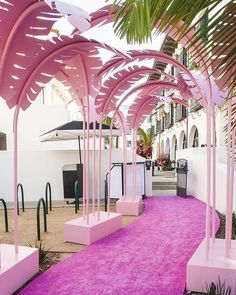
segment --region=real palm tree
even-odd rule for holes
[[[235,28],[236,22],[236,3],[232,0],[137,0],[114,0],[114,3],[121,6],[115,17],[115,31],[121,38],[126,37],[128,43],[141,43],[151,39],[153,33],[165,32],[170,31],[172,27],[178,28],[174,35],[174,39],[178,41],[191,31],[194,30],[194,34],[189,43],[185,46],[192,52],[192,56],[195,60],[200,57],[205,59],[205,63],[212,68],[212,72],[221,88],[229,88],[232,94],[236,84],[236,32]],[[197,52],[191,51],[196,43],[199,46]]]
[[[141,142],[142,146],[142,152],[144,157],[147,158],[151,157],[152,155],[152,147],[154,136],[154,135],[151,130],[152,129],[149,129],[145,132],[140,126],[137,131],[137,133],[139,136],[141,140],[141,141],[136,142],[139,147]]]

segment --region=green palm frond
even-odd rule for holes
[[[139,129],[138,127],[137,134],[142,138],[144,146],[145,147],[149,147],[153,144],[152,143],[154,137],[150,130],[149,129],[146,133],[141,127]]]
[[[106,125],[110,126],[112,121],[112,118],[108,116],[106,116],[103,120],[103,122],[102,123]]]
[[[152,33],[159,33],[165,31],[169,32],[174,27],[179,27],[173,36],[175,40],[179,41],[188,33],[194,30],[195,33],[186,46],[195,60],[201,60],[204,58],[207,63],[213,67],[213,73],[222,89],[228,87],[231,89],[236,86],[236,32],[235,28],[236,22],[236,4],[235,0],[162,0],[128,0],[124,1],[118,0],[114,0],[114,4],[122,5],[115,17],[115,31],[121,38],[126,37],[128,43],[142,43],[147,41],[152,38]],[[193,49],[197,44],[197,52]]]

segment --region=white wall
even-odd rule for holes
[[[53,142],[41,143],[39,136],[44,133],[60,125],[67,123],[68,113],[63,105],[42,105],[36,102],[35,102],[25,111],[20,111],[19,119],[18,124],[18,146],[19,150],[27,150],[31,151],[36,150],[47,150],[58,149],[71,148],[69,149],[77,148],[78,145],[76,141],[72,142]],[[12,134],[13,126],[12,128],[13,123],[14,109],[8,109],[8,108],[3,100],[0,100],[0,132],[6,133],[7,137],[7,150],[13,150],[13,132]]]
[[[207,198],[207,148],[192,148],[188,149],[182,150],[177,151],[177,159],[183,158],[188,160],[188,176],[187,193],[205,202],[206,202]],[[216,209],[223,213],[226,211],[226,152],[225,148],[217,148],[217,152],[216,156],[217,160],[216,171]],[[234,201],[236,194],[236,185],[234,185]],[[234,202],[234,211],[236,211],[236,202]],[[236,184],[236,172],[235,175],[235,179],[234,183]]]
[[[18,182],[22,183],[24,187],[26,201],[37,201],[40,197],[44,196],[45,186],[48,181],[51,183],[53,200],[64,200],[63,189],[63,180],[62,171],[64,165],[69,165],[78,163],[78,151],[74,150],[58,151],[20,151],[19,153]],[[0,197],[2,197],[9,202],[13,201],[13,164],[12,159],[13,153],[9,151],[0,151]],[[104,198],[104,182],[105,176],[108,170],[108,150],[102,150],[102,159],[101,198]],[[114,150],[112,154],[112,162],[123,162],[123,150]],[[92,164],[92,151],[90,151],[90,176],[89,183],[92,184],[92,173],[93,169]],[[128,161],[131,161],[132,156],[132,152],[128,151]],[[137,156],[137,161],[143,161],[143,158]],[[96,152],[96,157],[98,160],[98,152]]]

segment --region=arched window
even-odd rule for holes
[[[177,143],[177,139],[175,138],[174,146],[174,150],[177,151],[178,147]]]
[[[199,138],[198,129],[196,128],[194,133],[193,142],[193,147],[199,147]]]
[[[0,150],[7,150],[7,143],[6,134],[1,132],[0,133]]]
[[[182,149],[186,149],[187,147],[187,139],[185,134],[184,133],[183,142]]]

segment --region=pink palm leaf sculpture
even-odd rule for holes
[[[53,10],[42,1],[35,1],[22,0],[19,6],[19,1],[11,0],[9,5],[5,3],[1,3],[0,18],[4,26],[1,26],[0,31],[1,40],[0,45],[0,50],[1,54],[0,58],[1,84],[9,81],[3,80],[2,73],[5,69],[7,64],[11,59],[12,65],[10,70],[12,76],[18,77],[25,69],[27,59],[28,64],[34,60],[32,50],[32,49],[40,51],[43,45],[40,41],[34,38],[30,38],[29,36],[37,37],[38,36],[47,35],[50,31],[53,22],[57,20],[61,15],[55,10]]]
[[[107,5],[90,14],[91,20],[91,27],[100,26],[104,25],[113,21],[113,18],[115,14],[119,8],[117,5]]]
[[[207,131],[208,129],[207,144],[208,148],[207,152],[208,156],[207,165],[208,176],[207,187],[207,193],[208,199],[207,198],[206,220],[207,227],[206,230],[206,237],[207,241],[206,246],[207,258],[209,253],[210,227],[210,205],[211,183],[210,169],[211,161],[210,147],[211,145],[211,126],[210,119],[212,110],[211,109],[211,104],[212,96],[211,87],[208,70],[207,57],[203,57],[199,49],[199,42],[197,42],[190,53],[190,55],[195,57],[195,60],[199,65],[205,77],[209,79],[207,80],[208,84],[208,94],[206,98],[208,103],[207,122]],[[108,72],[115,68],[115,64],[119,64],[120,62],[117,57],[116,62],[114,59],[109,64],[108,62],[100,72],[101,75],[105,75]],[[177,37],[178,27],[182,25],[181,22],[174,27],[167,26],[165,33],[172,37],[175,41]],[[192,37],[194,32],[190,31],[180,40],[180,44],[186,47],[191,43]],[[106,9],[107,13],[107,19],[104,12],[102,17],[100,18],[101,22],[107,20],[106,22],[113,20],[109,14],[108,9]],[[198,88],[201,93],[200,87],[197,84],[196,80],[183,70],[187,74]],[[224,75],[220,75],[220,69],[218,69],[218,77],[224,79]],[[218,61],[216,61],[214,68],[218,67]],[[213,182],[213,187],[215,191],[215,185]],[[115,13],[113,11],[113,16]],[[228,80],[227,78],[224,80]],[[214,223],[214,217],[213,220]]]
[[[145,90],[145,94],[150,94],[150,96],[153,92],[154,94],[159,93],[163,90],[165,89],[169,90],[173,89],[178,90],[178,87],[176,83],[165,81],[153,81],[149,82],[146,82],[140,85],[139,85],[128,92],[119,102],[115,109],[115,111],[112,117],[110,129],[110,141],[112,132],[111,127],[113,124],[115,118],[120,109],[121,106],[132,94],[137,93],[143,90]],[[108,192],[108,204],[110,201],[110,174],[109,172]],[[107,171],[110,171],[111,167],[111,151],[112,147],[110,145],[110,151],[109,170]],[[156,97],[152,98],[153,100],[157,101]],[[133,136],[133,140],[135,136],[135,134],[134,133]],[[126,178],[127,177],[125,173],[125,180]],[[134,153],[133,155],[133,160],[134,158]]]
[[[110,22],[112,22],[119,8],[119,6],[108,5],[91,14],[91,26],[99,25],[101,26]],[[189,43],[190,44],[194,34],[194,30],[191,30],[183,37],[179,40],[178,37],[178,33],[179,29],[183,24],[183,22],[179,22],[175,27],[169,25],[165,27],[164,33],[171,37],[175,40],[178,39],[178,42],[184,47],[188,47]],[[203,46],[202,45],[200,41],[193,46],[191,46],[190,55],[194,56],[194,60],[198,63],[205,76],[205,77],[209,77],[208,70],[207,57],[202,55],[199,49],[199,46]],[[100,73],[104,73],[106,70],[106,66],[110,65],[108,63]],[[115,60],[111,61],[111,67],[114,62],[113,61]],[[157,26],[158,28],[158,24],[157,22]]]
[[[78,33],[82,33],[90,28],[90,17],[88,13],[76,5],[72,5],[68,0],[44,0],[50,7],[58,10],[64,17],[67,16],[67,21],[73,25],[74,27],[72,34]]]
[[[126,91],[132,86],[135,86],[135,83],[148,74],[151,74],[159,72],[154,69],[147,68],[147,67],[130,66],[115,73],[110,78],[106,79],[102,87],[98,96],[96,97],[95,102],[97,112],[101,117],[100,122],[102,122],[103,116],[116,109],[116,103],[118,98]],[[110,128],[110,141],[112,136],[112,129],[113,121],[116,115],[116,112],[112,119],[112,122]],[[153,87],[157,87],[158,83],[157,84],[153,82],[154,83]],[[109,160],[109,172],[110,170],[111,164]],[[173,86],[176,86],[176,84],[172,83]],[[109,203],[109,197],[108,200]],[[110,148],[111,150],[111,145]],[[110,159],[111,161],[111,156]],[[109,191],[108,194],[109,196]]]
[[[207,98],[208,87],[209,87],[207,79],[200,72],[192,71],[191,72],[191,73],[195,78],[201,90],[200,92],[198,88],[197,88],[195,84],[189,79],[189,77],[184,74],[179,74],[178,77],[178,84],[181,90],[181,93],[188,98],[191,98],[197,101],[202,105],[205,107],[207,106],[207,102],[206,98]],[[226,91],[221,90],[215,83],[215,79],[211,76],[210,78],[210,82],[212,95],[212,104],[219,105],[219,106],[223,105],[227,97],[227,95]]]
[[[144,77],[148,75],[158,73],[158,71],[154,69],[151,69],[147,67],[141,67],[134,65],[122,69],[106,79],[105,80],[100,90],[100,93],[96,96],[95,100],[95,104],[96,108],[98,114],[106,115],[115,109],[116,103],[120,96],[137,82]]]
[[[118,97],[128,89],[135,83],[145,76],[147,74],[156,73],[156,70],[145,67],[132,66],[123,69],[112,76],[105,80],[99,94],[96,96],[95,101],[96,110],[100,117],[100,124],[99,128],[100,132],[99,147],[99,164],[98,179],[101,179],[101,167],[100,163],[101,159],[101,127],[104,116],[111,112],[111,111],[115,110]],[[111,151],[112,147],[110,145],[110,160],[108,166],[108,171],[110,171],[111,165]],[[113,118],[110,128],[110,143],[112,139],[112,134]],[[100,192],[100,181],[98,181],[98,192]],[[108,183],[108,195],[110,190],[110,181]],[[110,199],[108,196],[108,213],[109,213],[109,205]],[[108,178],[110,179],[110,173]],[[98,206],[100,205],[98,202]]]
[[[44,40],[39,40],[25,35],[26,40],[22,43],[17,39],[19,46],[18,48],[15,44],[15,38],[12,47],[10,44],[7,54],[7,58],[4,63],[6,65],[2,69],[1,81],[3,81],[0,86],[0,94],[6,101],[9,107],[17,106],[14,121],[15,147],[15,159],[17,159],[17,122],[20,107],[24,110],[27,109],[45,84],[59,71],[64,62],[81,53],[89,52],[90,49],[94,50],[93,43],[90,41],[80,36],[74,37],[73,39],[65,37],[61,39],[55,39],[51,42]],[[16,229],[15,234],[15,241],[18,241],[18,233]],[[15,172],[15,185],[17,182],[17,176]],[[16,242],[16,249],[18,249],[18,242]],[[15,170],[17,165],[15,160]],[[16,187],[15,189],[15,196],[16,194]]]
[[[104,65],[98,73],[99,76],[104,76],[112,72],[120,66],[124,66],[131,62],[132,61],[143,61],[147,60],[154,59],[167,64],[171,64],[176,67],[178,68],[189,76],[193,81],[196,85],[197,85],[196,81],[187,68],[175,59],[166,54],[165,53],[153,50],[132,50],[127,52],[128,56],[129,56],[133,59],[128,58],[124,59],[118,56],[115,56],[112,58],[106,63]]]
[[[158,97],[148,96],[146,97],[137,97],[128,111],[128,114],[127,119],[130,129],[133,129],[133,148],[132,179],[132,200],[135,200],[136,196],[136,150],[137,134],[137,130],[140,125],[156,106],[159,101],[160,101]]]
[[[2,74],[2,79],[7,83],[1,84],[0,89],[1,96],[5,99],[9,107],[12,107],[16,105],[24,110],[27,109],[32,102],[37,96],[39,92],[45,84],[49,82],[60,69],[63,63],[71,59],[78,54],[88,52],[92,49],[94,52],[94,46],[90,41],[80,36],[72,38],[63,37],[62,39],[54,39],[53,42],[39,40],[40,44],[45,49],[39,51],[34,46],[31,51],[31,59],[24,57],[26,56],[19,55],[15,52],[10,52],[9,57],[10,58],[7,62]],[[14,69],[15,64],[19,65],[20,64],[29,70],[25,71],[21,69],[17,69],[17,73]],[[23,47],[20,51],[24,52]],[[36,47],[38,45],[36,40]],[[12,73],[13,69],[14,76]],[[25,46],[27,46],[26,42]]]
[[[109,148],[109,153],[108,172],[109,170],[108,177],[108,184],[107,182],[108,188],[108,214],[109,216],[110,208],[110,192],[111,194],[110,188],[111,178],[112,162],[112,130],[113,122],[115,123],[114,124],[117,128],[122,130],[123,140],[123,159],[124,179],[124,196],[126,196],[127,188],[127,145],[126,134],[128,133],[129,129],[125,118],[122,112],[118,110],[117,111],[115,117],[112,118],[110,127],[109,138],[110,145]]]
[[[83,150],[86,151],[85,144],[85,124],[86,118],[95,118],[92,114],[92,110],[91,103],[93,103],[93,99],[97,94],[100,86],[100,82],[96,75],[97,70],[101,67],[102,63],[100,58],[98,56],[99,53],[97,49],[92,47],[89,53],[82,53],[74,57],[70,60],[65,62],[64,66],[56,76],[56,78],[66,86],[69,87],[68,91],[82,109],[82,113],[84,122],[83,127]],[[86,177],[89,172],[88,169],[86,170],[87,165],[85,164],[86,160],[84,151],[83,156],[83,188],[84,186],[83,195],[83,215],[85,219],[85,206],[86,192],[88,188],[86,190]],[[94,211],[95,201],[94,184],[93,185],[93,213]],[[97,120],[93,119],[91,120],[94,122]],[[88,112],[91,114],[88,117]],[[95,182],[95,175],[94,180]],[[95,123],[94,126],[95,129]],[[94,156],[95,159],[95,153]]]

